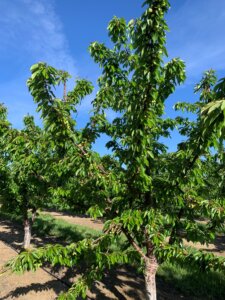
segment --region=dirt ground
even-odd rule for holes
[[[0,300],[10,299],[33,300],[37,299],[46,300],[56,299],[60,292],[65,291],[77,275],[75,270],[65,269],[51,269],[46,267],[45,269],[39,269],[36,273],[30,272],[23,275],[5,274],[0,277]],[[91,292],[88,293],[87,299],[108,300],[140,300],[144,299],[144,281],[142,276],[138,275],[131,268],[127,267],[105,273],[104,281],[96,283]],[[22,244],[22,229],[8,221],[0,219],[0,267],[8,260],[16,255],[15,249],[19,250]],[[101,230],[103,225],[100,221],[95,221],[89,218],[72,216],[61,213],[51,212],[50,214],[56,218],[63,219],[68,222],[79,225],[90,227],[93,229]],[[179,293],[172,287],[159,280],[157,281],[158,293],[158,299],[162,300],[195,299],[185,297]],[[213,251],[220,255],[224,255],[225,245],[220,243],[220,247],[215,245],[210,245],[209,251]],[[46,242],[39,238],[34,236],[33,241],[34,245],[41,245]],[[52,242],[48,238],[47,243]]]
[[[58,294],[62,291],[66,290],[67,287],[62,283],[51,275],[42,269],[40,269],[34,273],[26,273],[22,276],[14,274],[5,274],[0,277],[0,300],[8,299],[12,299],[31,300],[35,299],[48,300],[55,299]],[[1,222],[0,231],[0,239],[8,240],[11,245],[15,244],[16,249],[21,243],[20,234],[18,230],[14,229],[3,222]],[[6,262],[17,254],[15,250],[6,245],[4,242],[0,241],[0,266],[6,263]]]
[[[67,214],[60,212],[53,212],[51,211],[46,213],[48,214],[55,218],[64,220],[65,221],[72,224],[79,225],[91,228],[97,230],[102,230],[103,228],[103,222],[102,224],[101,220],[95,220],[85,216],[76,216]]]

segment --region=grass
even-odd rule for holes
[[[221,272],[217,272],[211,271],[205,272],[198,269],[195,269],[188,266],[185,267],[178,264],[173,264],[165,262],[160,267],[157,273],[157,276],[184,295],[188,297],[188,299],[216,299],[221,300],[225,299],[225,275]]]
[[[101,233],[101,232],[84,226],[72,224],[60,219],[57,219],[47,214],[40,214],[36,219],[33,225],[33,232],[34,232],[39,236],[43,237],[50,236],[58,238],[56,239],[62,241],[66,243],[76,242],[85,238],[97,238]]]

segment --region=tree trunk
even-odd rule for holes
[[[29,219],[28,214],[26,211],[24,218],[24,234],[23,249],[27,250],[28,249],[30,248],[31,236],[32,238],[31,231],[32,225],[35,219],[36,215],[36,210],[34,207],[32,210],[32,217],[30,221]]]
[[[24,221],[24,237],[23,248],[26,250],[30,248],[31,234],[31,226],[29,218],[27,217]]]
[[[66,81],[64,82],[63,95],[63,100],[65,103],[67,99],[66,86]]]
[[[156,284],[156,273],[158,268],[158,264],[155,256],[154,255],[150,255],[152,256],[146,258],[145,261],[145,273],[144,275],[145,279],[146,295],[146,299],[149,300],[155,300],[157,299]]]

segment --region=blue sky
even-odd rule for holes
[[[139,16],[143,9],[141,7],[142,1],[138,0],[53,0],[0,0],[0,66],[1,70],[0,77],[0,102],[4,102],[8,108],[10,121],[19,129],[22,125],[22,119],[27,113],[35,114],[35,107],[26,87],[26,80],[29,76],[29,69],[31,65],[39,61],[45,61],[54,66],[68,71],[75,77],[83,77],[95,82],[100,72],[97,65],[92,62],[87,49],[89,44],[95,40],[108,43],[107,32],[106,28],[109,21],[114,15],[124,17],[128,20]],[[179,56],[186,62],[188,78],[184,86],[178,88],[176,93],[167,101],[167,115],[174,115],[172,108],[175,102],[181,100],[192,101],[195,97],[192,92],[194,84],[200,79],[202,72],[210,68],[216,69],[219,76],[224,76],[225,64],[225,36],[224,32],[225,24],[225,0],[173,0],[167,18],[170,29],[168,35],[168,50],[171,58]],[[87,97],[83,102],[79,110],[78,125],[83,126],[88,119],[91,97]],[[96,144],[103,153],[103,139]],[[176,142],[169,142],[170,148],[174,151]],[[174,139],[178,142],[178,136]]]

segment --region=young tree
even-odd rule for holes
[[[12,212],[22,217],[24,226],[24,235],[23,248],[27,250],[30,246],[31,236],[31,227],[36,215],[37,208],[43,207],[47,197],[48,182],[44,177],[45,161],[47,150],[42,130],[37,126],[34,123],[33,117],[29,116],[24,118],[24,129],[20,130],[14,129],[8,124],[0,138],[2,155],[5,159],[4,165],[1,168],[1,173],[4,174],[1,179],[1,209],[10,212]],[[29,216],[30,209],[32,212],[32,217]],[[6,123],[7,122],[5,113],[4,115]]]
[[[196,123],[179,117],[175,120],[164,118],[165,101],[174,90],[177,84],[181,84],[185,78],[184,63],[177,58],[165,63],[163,61],[167,55],[165,40],[167,27],[164,17],[169,8],[168,0],[148,0],[143,3],[147,7],[141,17],[126,24],[125,20],[114,17],[107,28],[114,46],[111,50],[103,44],[95,42],[89,47],[93,58],[103,69],[99,82],[99,90],[93,102],[94,113],[89,124],[82,134],[77,134],[73,129],[70,111],[79,98],[75,92],[68,93],[65,103],[56,100],[52,89],[57,83],[56,70],[43,64],[39,64],[32,68],[32,75],[28,82],[29,89],[42,114],[45,123],[55,145],[61,141],[57,136],[62,135],[76,153],[74,159],[70,158],[62,167],[63,173],[68,171],[70,159],[77,166],[76,177],[80,184],[77,187],[77,195],[83,199],[87,194],[90,202],[89,212],[94,216],[102,215],[106,220],[103,234],[97,239],[87,239],[65,247],[58,245],[45,247],[29,252],[24,252],[7,265],[14,271],[34,270],[46,261],[71,267],[81,263],[85,264],[85,272],[66,294],[60,296],[59,299],[70,299],[81,295],[85,298],[86,292],[93,281],[102,278],[105,269],[120,263],[132,263],[143,267],[146,289],[146,299],[156,300],[156,286],[155,277],[159,264],[166,260],[171,261],[177,260],[208,269],[224,270],[225,260],[184,245],[184,239],[195,242],[208,243],[214,239],[216,230],[224,225],[224,208],[214,199],[198,193],[205,184],[204,171],[204,157],[210,154],[210,146],[217,147],[219,122],[210,121],[210,129],[205,127],[210,112],[205,120],[200,118],[201,108],[204,113],[209,101],[214,104],[214,96],[211,87],[215,80],[209,86],[202,85],[198,89],[203,92],[205,101],[200,101],[195,105],[182,105],[197,112]],[[169,131],[177,125],[187,137],[186,141],[180,144],[177,152],[169,153],[160,138],[169,136]],[[106,133],[110,138],[108,146],[112,151],[112,158],[102,159],[92,151],[90,145],[100,133]],[[109,246],[121,235],[125,236],[127,241],[121,249],[115,250]],[[106,113],[109,108],[118,114],[112,122],[107,121]],[[208,223],[204,226],[198,221],[199,217],[205,217]],[[93,194],[88,194],[90,189],[85,190],[85,186],[92,186]],[[79,87],[85,95],[86,84]]]

